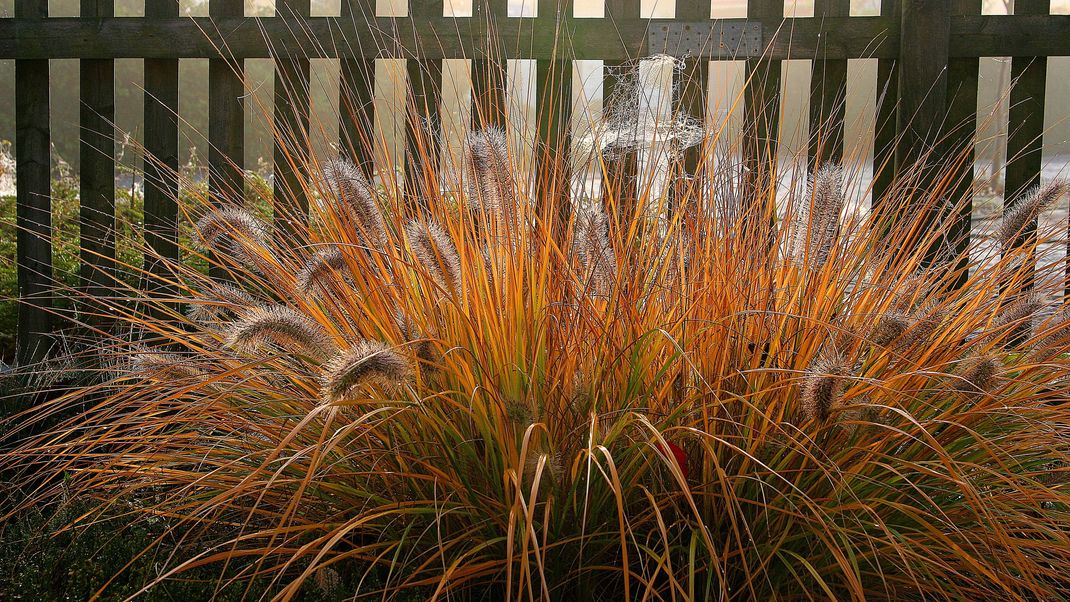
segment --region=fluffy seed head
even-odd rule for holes
[[[433,222],[422,222],[418,220],[411,220],[404,229],[415,258],[440,286],[456,295],[461,289],[461,274],[460,259],[453,242],[445,231]]]
[[[809,194],[809,202],[803,205],[794,217],[788,257],[797,264],[804,263],[812,269],[819,269],[826,263],[835,241],[840,224],[840,216],[845,203],[844,184],[844,171],[839,165],[827,165],[819,170],[811,179]]]
[[[300,350],[317,357],[325,357],[334,351],[334,344],[324,328],[306,315],[286,306],[273,306],[253,309],[249,314],[232,324],[227,331],[225,342],[227,346],[240,350],[252,350],[267,342],[292,350]]]
[[[851,374],[851,367],[845,357],[837,351],[827,350],[819,354],[806,370],[800,387],[801,407],[805,417],[814,420],[826,420],[833,409],[839,405],[846,385],[846,380]]]
[[[373,188],[357,166],[345,159],[335,159],[324,165],[323,176],[325,181],[335,195],[340,206],[353,221],[354,226],[371,247],[379,248],[387,243],[387,234],[384,219],[375,198]]]
[[[960,390],[967,393],[974,394],[984,393],[991,390],[995,384],[1001,367],[999,360],[991,355],[974,354],[962,360],[954,374],[958,377]]]
[[[515,224],[516,204],[512,177],[513,171],[509,163],[506,136],[504,130],[497,128],[489,128],[479,132],[471,133],[468,138],[468,192],[470,201],[483,209],[494,228],[493,235],[500,237],[506,235],[509,227]]]
[[[261,301],[243,289],[232,284],[221,282],[215,282],[205,294],[190,301],[190,308],[188,314],[193,320],[200,322],[213,322],[221,320],[227,313],[236,315],[246,310],[260,305]]]
[[[893,311],[889,311],[879,317],[875,326],[869,338],[874,345],[881,347],[886,347],[894,342],[901,340],[901,338],[910,328],[911,323],[909,317],[901,312]]]
[[[305,265],[297,274],[297,283],[300,291],[304,291],[306,295],[310,295],[317,291],[323,290],[336,280],[336,275],[347,272],[347,266],[344,255],[340,249],[336,248],[320,249],[307,261]]]
[[[591,294],[597,296],[606,296],[611,292],[617,273],[617,264],[615,254],[609,240],[608,231],[608,217],[598,208],[587,208],[577,216],[573,238],[572,249],[584,271],[585,284],[589,284]]]
[[[1039,362],[1050,360],[1062,354],[1070,342],[1070,310],[1062,310],[1050,323],[1048,333],[1036,342],[1029,354],[1031,360]]]
[[[1037,294],[1030,294],[1018,300],[1003,307],[997,316],[994,325],[996,329],[1005,329],[1009,327],[1023,327],[1031,329],[1033,319],[1044,306],[1044,301]]]
[[[128,370],[130,374],[138,377],[155,381],[172,383],[198,379],[204,376],[204,372],[193,364],[189,358],[174,354],[144,350],[130,356]]]
[[[412,371],[410,362],[401,354],[388,345],[378,341],[362,341],[328,361],[324,368],[322,394],[323,400],[328,403],[338,403],[358,387],[367,383],[378,384],[384,386],[395,386],[407,381]]]
[[[202,217],[196,224],[197,235],[203,247],[264,273],[270,273],[272,262],[266,260],[270,255],[270,250],[263,246],[263,242],[270,239],[270,227],[247,210],[236,207],[226,207],[211,212]]]
[[[997,233],[1000,242],[1004,250],[1009,249],[1023,232],[1028,225],[1038,218],[1040,212],[1055,203],[1067,190],[1067,184],[1063,181],[1055,181],[1043,186],[1039,186],[1033,191],[1005,212]]]

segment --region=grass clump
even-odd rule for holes
[[[401,182],[372,189],[360,168],[343,162],[307,166],[310,216],[274,215],[288,226],[277,230],[239,207],[197,193],[182,206],[209,249],[190,244],[186,251],[217,269],[181,272],[182,312],[168,299],[141,298],[117,317],[125,327],[91,351],[106,360],[99,382],[31,410],[10,427],[19,443],[0,456],[0,465],[29,495],[14,512],[72,493],[104,502],[134,499],[131,515],[168,517],[166,533],[185,533],[190,555],[166,557],[146,588],[163,587],[193,571],[217,569],[219,591],[261,583],[269,595],[288,600],[321,583],[359,598],[607,599],[753,599],[827,597],[838,599],[1065,599],[1070,540],[1069,338],[1047,307],[1066,282],[1060,264],[1036,262],[1036,245],[1059,239],[1054,231],[1001,247],[999,256],[932,259],[929,248],[959,248],[922,222],[953,184],[894,189],[883,204],[911,208],[892,229],[875,214],[843,216],[846,171],[828,167],[787,198],[780,218],[769,202],[778,183],[762,180],[740,195],[705,184],[724,179],[703,171],[675,190],[670,209],[647,189],[631,204],[614,188],[602,199],[576,199],[525,189],[499,130],[470,134],[468,181],[434,186],[405,198]],[[34,421],[74,408],[75,415],[31,436]],[[102,513],[91,508],[70,523],[91,524]]]

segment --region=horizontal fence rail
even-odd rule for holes
[[[111,75],[115,59],[132,58],[145,60],[145,228],[147,245],[166,261],[178,261],[178,59],[209,58],[209,190],[221,198],[244,187],[245,59],[275,58],[275,190],[276,214],[299,220],[308,206],[295,149],[308,148],[310,58],[340,59],[340,149],[367,170],[371,159],[375,58],[408,59],[407,187],[419,187],[421,174],[410,158],[435,156],[412,131],[440,109],[443,59],[471,59],[473,120],[499,124],[505,116],[505,60],[534,59],[539,107],[536,140],[552,148],[569,135],[573,60],[603,60],[607,70],[634,68],[633,60],[662,52],[684,59],[676,105],[705,119],[710,59],[745,60],[749,84],[744,101],[744,159],[759,169],[776,157],[782,60],[812,59],[809,165],[842,159],[848,59],[878,59],[878,102],[875,138],[873,199],[877,208],[897,170],[938,147],[951,153],[970,148],[975,137],[979,57],[1013,56],[1012,131],[1008,144],[1007,193],[1011,206],[1040,176],[1040,146],[1043,132],[1045,56],[1070,55],[1070,16],[1052,16],[1048,0],[1018,0],[1014,16],[981,16],[981,0],[884,0],[879,17],[851,17],[849,0],[816,0],[814,17],[784,18],[784,0],[750,0],[746,19],[710,19],[710,1],[676,0],[676,20],[641,19],[639,0],[606,0],[604,19],[574,18],[571,0],[538,0],[538,17],[508,17],[506,0],[474,1],[473,17],[444,17],[442,0],[412,0],[409,17],[373,17],[375,1],[343,0],[341,17],[311,17],[309,0],[278,0],[275,18],[243,17],[244,0],[209,0],[209,17],[179,17],[178,0],[146,0],[145,18],[114,17],[112,0],[81,0],[82,18],[48,18],[46,0],[15,0],[15,19],[0,19],[0,58],[16,62],[16,131],[19,285],[22,298],[19,319],[19,362],[35,361],[45,352],[53,325],[51,244],[48,59],[81,59],[81,221],[87,237],[82,272],[85,289],[98,290],[114,268],[113,109]],[[537,161],[555,161],[558,174],[537,186],[568,191],[567,157],[543,155]],[[607,186],[635,186],[624,160],[605,174]],[[969,196],[973,188],[973,166],[962,164],[957,179],[959,194]],[[968,243],[970,214],[963,213],[952,227],[955,244]],[[685,170],[695,172],[701,148],[685,155]],[[277,236],[296,225],[277,219]],[[150,264],[147,273],[166,274],[166,265]],[[607,98],[615,79],[606,77]]]
[[[297,29],[289,17],[88,18],[0,19],[0,58],[76,59],[115,58],[215,58],[222,53],[235,58],[268,58],[287,56],[330,58],[406,58],[418,55],[425,59],[474,58],[488,41],[480,19],[452,17],[375,18],[369,22],[331,17],[309,17]],[[900,53],[899,20],[890,16],[777,18],[761,17],[761,42],[758,51],[719,46],[714,38],[688,54],[718,58],[745,58],[758,54],[773,59],[897,58]],[[683,22],[652,19],[616,19],[609,35],[603,19],[561,18],[569,44],[554,50],[555,18],[501,17],[496,26],[499,39],[511,41],[502,48],[504,59],[534,59],[623,60],[676,49],[651,47],[651,31]],[[1070,15],[958,16],[950,19],[949,57],[1070,55]],[[721,26],[742,25],[755,19],[688,22],[718,31]],[[390,44],[353,44],[352,40],[387,40]]]

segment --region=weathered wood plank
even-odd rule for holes
[[[503,40],[510,39],[501,30],[515,24],[519,26],[520,22],[507,20],[507,0],[473,0],[473,15],[474,29],[489,32],[480,39],[475,40],[471,52],[464,52],[456,56],[472,56],[471,68],[472,130],[478,130],[487,127],[498,127],[504,124],[506,116],[505,84],[508,54],[503,46]]]
[[[179,61],[175,59],[147,59],[144,64],[145,78],[145,101],[144,110],[146,158],[145,165],[144,217],[146,243],[161,261],[146,253],[144,269],[155,276],[147,279],[146,290],[162,293],[169,289],[163,283],[169,272],[166,262],[179,261],[178,238],[178,207],[179,131],[178,127],[179,93]],[[179,15],[179,0],[155,0],[146,4],[145,10],[147,18],[167,18]]]
[[[218,199],[227,198],[240,203],[244,192],[244,68],[242,59],[229,57],[213,58],[209,63],[209,192]],[[244,12],[244,0],[211,0],[209,5],[210,15],[218,21],[226,17],[241,16]],[[220,24],[220,31],[226,31],[226,25]],[[213,32],[215,26],[209,25]]]
[[[229,54],[241,58],[267,58],[286,55],[362,58],[413,56],[417,51],[425,58],[479,57],[488,37],[478,27],[458,28],[456,18],[423,19],[419,28],[395,28],[397,21],[389,18],[345,20],[322,17],[308,18],[302,38],[294,37],[284,24],[239,17],[211,20],[207,18],[155,19],[123,17],[103,20],[98,26],[73,18],[58,18],[40,22],[0,18],[0,58],[214,58],[224,40]],[[763,34],[770,59],[802,59],[820,57],[828,60],[851,58],[895,58],[899,52],[898,30],[893,19],[885,17],[797,18],[789,23],[791,35],[777,35],[777,28],[767,28]],[[953,19],[949,56],[1070,56],[1070,15],[1030,16],[1004,16],[986,15]],[[562,58],[622,60],[645,48],[648,28],[659,21],[631,20],[618,22],[610,35],[601,19],[573,19],[568,25],[573,34]],[[523,19],[511,19],[496,24],[498,40],[508,41],[500,48],[504,58],[551,59],[552,32],[530,27]],[[348,41],[384,38],[397,42],[380,50],[370,44],[337,44],[341,38]]]
[[[818,57],[813,61],[811,74],[809,126],[810,136],[808,151],[808,161],[812,169],[826,162],[837,163],[842,162],[843,152],[844,128],[847,91],[847,77],[848,61],[844,59],[821,59],[821,55],[827,52],[828,47],[818,47]],[[815,0],[815,18],[822,19],[850,16],[850,0]]]
[[[645,55],[641,47],[627,47],[627,41],[617,39],[614,35],[606,33],[636,20],[640,16],[641,6],[639,0],[605,0],[605,18],[612,23],[602,23],[604,31],[602,36],[624,46],[626,56],[613,60],[604,60],[603,89],[603,119],[610,117],[608,113],[618,109],[614,104],[631,101],[631,95],[634,91],[626,87],[635,85],[633,80],[638,77],[638,58]],[[635,211],[638,194],[638,153],[636,149],[623,149],[618,157],[604,165],[602,186],[604,208],[619,219],[626,219]],[[631,110],[625,107],[623,111]]]
[[[49,86],[49,65],[47,60],[15,60],[16,185],[16,255],[19,296],[17,336],[17,365],[28,365],[44,358],[52,345],[48,337],[52,329],[52,283],[50,161]],[[15,0],[15,17],[21,20],[47,18],[47,0]]]
[[[1009,127],[1007,143],[1007,162],[1005,180],[1005,211],[1016,206],[1031,189],[1039,185],[1041,176],[1046,84],[1047,58],[1043,56],[1031,56],[1020,51],[1012,53],[1012,85],[1010,94]],[[1014,6],[1015,13],[1021,15],[1044,16],[1050,12],[1050,0],[1017,1]],[[1022,231],[1014,246],[1034,245],[1036,240],[1037,222],[1034,218]],[[1024,284],[1027,289],[1033,286],[1031,275]]]
[[[962,287],[968,275],[968,250],[971,236],[974,184],[975,145],[977,130],[977,113],[979,58],[957,57],[949,59],[947,109],[947,150],[943,155],[953,162],[952,188],[949,197],[951,203],[958,203],[959,213],[953,217],[948,237],[949,248],[960,258],[954,267],[955,284]],[[952,7],[953,16],[981,14],[982,0],[954,0]]]
[[[773,195],[765,193],[764,187],[771,186],[777,176],[777,156],[781,92],[781,61],[770,58],[748,60],[746,64],[746,81],[744,95],[744,125],[742,150],[745,172],[743,198],[747,200],[765,199],[766,203],[761,207],[748,207],[743,209],[747,214],[758,218],[758,223],[766,223],[765,216],[773,220]],[[784,0],[751,0],[748,4],[748,18],[763,21],[766,30],[777,31],[783,18]]]
[[[708,59],[704,58],[686,58],[683,70],[679,75],[682,79],[677,86],[679,93],[678,110],[696,119],[705,124],[707,117],[708,89],[710,72]],[[676,17],[681,20],[701,22],[710,20],[711,8],[711,0],[677,0],[676,9]],[[682,166],[686,174],[698,178],[704,177],[699,168],[700,161],[706,151],[701,144],[685,150]]]
[[[80,167],[79,171],[80,185],[79,217],[80,235],[80,277],[82,292],[88,296],[78,303],[82,319],[97,327],[107,327],[103,314],[108,310],[99,302],[113,295],[109,288],[115,284],[115,197],[114,122],[115,114],[114,91],[114,61],[110,59],[85,59],[80,62]],[[80,15],[86,19],[98,19],[114,16],[114,0],[80,0]]]
[[[557,198],[561,209],[568,207],[571,178],[571,156],[572,87],[573,65],[571,60],[539,60],[536,65],[536,72],[538,107],[538,123],[535,176],[538,189],[537,198],[540,202],[550,198]],[[573,0],[540,0],[538,6],[538,19],[532,26],[558,30],[561,46],[567,44],[564,27],[573,11]]]
[[[437,180],[440,176],[439,169],[441,130],[440,110],[441,106],[442,59],[423,59],[423,53],[416,53],[417,59],[407,60],[408,84],[405,176],[407,193],[411,202],[423,197],[437,189]],[[426,0],[419,2],[410,2],[410,18],[414,20],[440,18],[443,11],[443,0]]]
[[[310,120],[310,60],[302,57],[277,57],[275,61],[274,100],[274,147],[273,154],[274,176],[273,202],[275,233],[284,245],[289,244],[294,234],[301,231],[307,224],[309,206],[306,191],[307,186],[301,174],[307,170],[310,148],[309,132]],[[304,37],[299,20],[310,18],[311,0],[276,0],[276,17],[290,23],[293,36]]]
[[[367,176],[371,176],[374,143],[374,86],[375,58],[342,58],[340,62],[340,114],[339,145],[344,154],[364,170]],[[344,0],[341,9],[341,23],[366,22],[374,18],[375,10],[374,0]],[[368,38],[346,39],[346,46],[361,48],[369,42]],[[373,43],[369,46],[378,46]]]
[[[877,103],[874,142],[873,174],[871,208],[876,212],[882,211],[882,204],[894,181],[894,151],[898,135],[897,129],[898,97],[898,66],[895,58],[879,58],[877,67],[876,98]],[[899,4],[896,0],[882,0],[881,9],[882,16],[894,20],[894,30],[898,32]],[[896,46],[898,46],[898,37],[895,38]]]
[[[941,140],[947,105],[947,74],[949,58],[947,50],[950,36],[950,7],[946,0],[911,0],[902,2],[901,11],[899,77],[898,113],[897,128],[901,135],[895,151],[897,177],[910,176],[914,185],[916,203],[923,203],[929,213],[927,223],[933,225],[938,223],[943,207],[934,200],[925,198],[934,188],[940,173],[933,154]],[[930,265],[936,260],[941,245],[935,243],[925,250],[925,262]],[[923,230],[916,232],[918,244],[929,233]],[[896,210],[903,210],[902,203],[897,203]]]

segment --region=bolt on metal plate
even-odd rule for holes
[[[651,23],[648,29],[648,49],[651,54],[661,53],[679,58],[700,57],[729,59],[759,57],[762,52],[762,24],[756,21],[740,20],[712,20],[702,22],[656,21]]]

